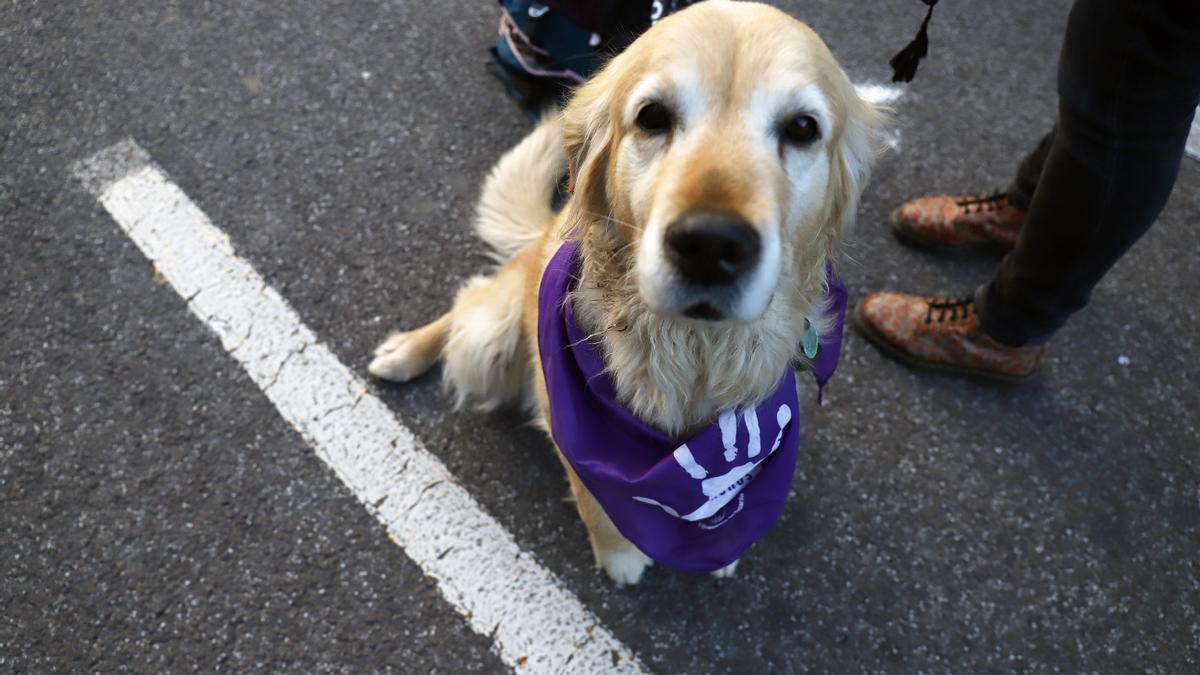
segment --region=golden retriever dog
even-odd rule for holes
[[[792,362],[808,325],[825,326],[826,265],[854,214],[874,156],[881,112],[862,100],[821,39],[810,28],[778,10],[758,3],[708,0],[659,21],[578,90],[560,115],[549,117],[496,164],[483,188],[475,227],[501,265],[492,274],[473,277],[459,291],[450,311],[421,328],[394,334],[378,347],[368,371],[377,377],[402,383],[420,375],[442,359],[444,383],[459,404],[490,410],[507,403],[525,406],[549,429],[549,403],[537,343],[539,281],[549,259],[567,237],[577,241],[583,266],[570,300],[579,327],[591,335],[622,404],[642,422],[675,438],[711,423],[723,411],[754,404],[768,395]],[[623,536],[564,459],[571,490],[600,568],[619,584],[636,584],[651,560]],[[558,214],[550,209],[555,186],[567,174],[569,198]],[[713,574],[730,575],[736,562]]]

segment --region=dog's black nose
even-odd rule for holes
[[[735,213],[708,209],[692,209],[685,212],[667,227],[665,238],[666,256],[684,278],[695,283],[714,285],[731,283],[757,263],[761,247],[759,234],[749,223]]]

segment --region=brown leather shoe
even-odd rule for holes
[[[1011,204],[1005,192],[999,192],[985,196],[961,195],[957,196],[939,195],[923,197],[908,201],[893,212],[891,222],[893,233],[903,242],[930,249],[943,250],[958,247],[977,247],[1004,253],[1015,246],[1025,215],[1024,211]]]
[[[872,294],[860,301],[855,310],[856,323],[864,336],[884,352],[913,365],[1012,381],[1025,379],[1033,374],[1045,350],[1043,346],[1027,347],[1009,347],[996,342],[981,332],[979,319],[974,310],[972,299],[952,300],[886,292]]]

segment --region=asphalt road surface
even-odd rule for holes
[[[495,634],[479,630],[412,543],[408,552],[255,381],[74,173],[75,164],[127,138],[135,141],[340,362],[363,378],[371,349],[392,327],[413,327],[436,316],[485,258],[469,227],[482,175],[530,126],[483,66],[498,14],[490,2],[18,2],[0,7],[0,579],[0,672],[142,671],[500,672],[529,666]],[[453,412],[434,374],[407,386],[371,384],[368,391],[540,569],[649,670],[667,673],[847,672],[1195,672],[1200,669],[1200,365],[1196,357],[1200,320],[1200,162],[1188,158],[1161,220],[1098,287],[1091,304],[1056,338],[1040,375],[1023,386],[998,386],[918,372],[889,360],[852,334],[822,408],[808,391],[801,459],[790,504],[776,529],[750,551],[734,579],[720,581],[653,568],[639,587],[616,589],[596,568],[548,441],[513,415]],[[890,209],[908,197],[933,191],[982,191],[1006,185],[1020,157],[1054,122],[1054,64],[1068,3],[960,1],[939,4],[931,31],[931,55],[895,107],[895,148],[878,165],[842,268],[853,297],[884,288],[955,295],[985,280],[997,261],[985,256],[939,257],[901,247],[882,228]],[[910,38],[923,8],[910,0],[778,3],[816,27],[857,82],[885,82],[887,58]]]

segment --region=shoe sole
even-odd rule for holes
[[[911,247],[929,252],[941,254],[954,254],[972,251],[1004,256],[1014,248],[998,242],[977,242],[957,244],[940,244],[921,237],[904,228],[900,224],[898,215],[901,207],[898,207],[891,212],[888,222],[889,228],[894,237],[901,243]]]
[[[998,381],[1010,384],[1025,383],[1036,373],[1036,369],[1025,375],[1008,375],[966,366],[957,366],[930,361],[917,357],[895,346],[866,318],[863,312],[863,303],[861,299],[856,305],[852,316],[856,328],[869,342],[886,354],[905,364],[916,368],[968,376],[994,382]]]

